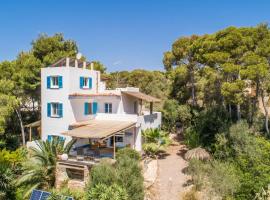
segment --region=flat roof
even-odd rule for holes
[[[104,139],[108,137],[117,133],[133,127],[136,125],[136,122],[125,121],[105,120],[100,120],[92,119],[94,120],[89,120],[86,125],[78,127],[68,131],[61,133],[64,135],[79,138],[101,139]]]
[[[126,94],[133,97],[144,100],[148,102],[160,102],[161,100],[152,96],[145,94],[141,92],[133,91],[122,91],[123,94]]]
[[[94,97],[98,96],[96,97],[101,96],[120,96],[120,94],[112,93],[100,93],[88,94],[74,93],[73,94],[69,94],[70,97]]]

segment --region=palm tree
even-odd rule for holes
[[[25,190],[24,197],[26,197],[30,194],[33,189],[48,189],[54,186],[55,180],[56,165],[57,159],[57,155],[65,153],[69,153],[72,147],[76,140],[72,140],[65,145],[65,140],[59,137],[53,137],[52,141],[36,141],[38,148],[31,148],[31,152],[32,156],[24,165],[24,171],[22,175],[18,180],[17,185],[23,187]]]

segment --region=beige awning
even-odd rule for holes
[[[24,127],[28,128],[31,127],[37,127],[41,126],[41,121],[40,120],[26,125]]]
[[[125,121],[102,120],[90,120],[88,124],[62,133],[64,135],[73,137],[78,138],[86,138],[99,139],[103,139],[115,134],[116,133],[123,131],[130,128],[134,127],[136,123],[135,122]]]
[[[148,102],[160,102],[161,100],[154,97],[140,92],[130,91],[122,91],[123,94],[126,94],[134,97],[140,99],[144,100]]]

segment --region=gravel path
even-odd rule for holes
[[[151,200],[179,200],[181,199],[181,195],[180,195],[185,189],[184,185],[188,179],[188,175],[187,177],[182,171],[183,169],[187,167],[188,164],[182,157],[186,150],[185,146],[177,142],[175,142],[172,146],[168,147],[167,152],[167,154],[162,158],[158,160],[159,168],[158,173],[158,177],[156,183],[152,186],[151,190],[152,196]]]

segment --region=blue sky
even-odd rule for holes
[[[172,42],[181,36],[196,34],[212,33],[228,26],[253,26],[259,23],[270,21],[270,1],[256,0],[179,0],[99,0],[87,0],[23,0],[4,0],[0,2],[0,61],[14,59],[19,52],[23,50],[29,50],[31,45],[31,41],[37,37],[39,33],[46,33],[50,35],[59,32],[63,33],[67,39],[72,39],[76,41],[82,54],[86,56],[89,60],[98,60],[105,64],[109,71],[124,70],[131,70],[137,68],[142,68],[152,70],[158,70],[163,69],[162,60],[163,52],[170,49]]]

